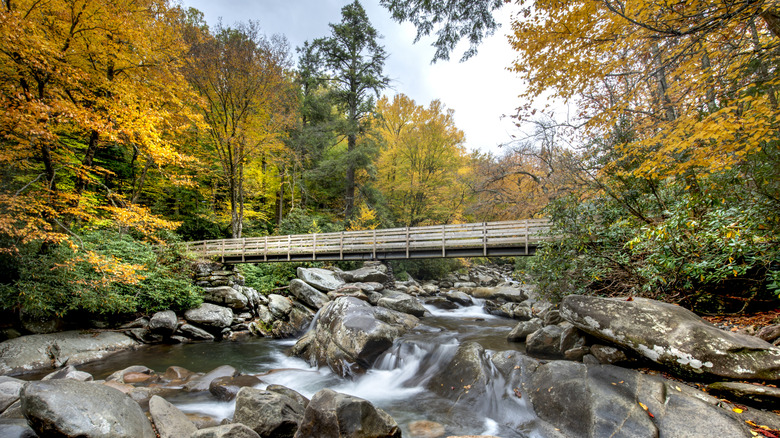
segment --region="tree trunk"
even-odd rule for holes
[[[95,130],[92,130],[89,140],[88,147],[85,153],[85,156],[82,162],[83,169],[79,172],[75,187],[76,193],[80,196],[86,187],[87,179],[84,175],[86,168],[92,167],[97,146],[97,142],[100,134]]]
[[[355,184],[355,165],[351,160],[348,164],[346,179],[347,179],[347,183],[345,197],[345,219],[349,219],[352,215],[354,210]],[[352,153],[356,146],[356,134],[352,133],[348,135],[348,155]]]

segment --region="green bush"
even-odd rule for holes
[[[404,280],[410,276],[416,280],[438,280],[443,278],[450,273],[466,267],[461,259],[441,258],[443,259],[420,259],[398,260],[389,261],[397,280]]]
[[[31,244],[22,247],[17,257],[19,267],[15,281],[0,286],[0,305],[3,309],[22,310],[26,313],[41,317],[64,316],[72,312],[83,312],[95,314],[118,314],[147,313],[165,309],[182,310],[200,305],[201,295],[190,279],[189,261],[173,247],[156,247],[152,244],[136,240],[130,236],[112,231],[102,230],[88,232],[81,236],[82,245],[77,251],[67,245],[44,246],[40,244]]]

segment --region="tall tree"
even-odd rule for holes
[[[387,55],[383,47],[378,42],[379,36],[375,28],[370,24],[367,14],[359,1],[354,2],[342,8],[342,21],[338,24],[330,24],[331,37],[316,39],[311,45],[318,51],[325,71],[331,76],[334,83],[334,99],[346,115],[347,122],[342,131],[347,138],[347,165],[344,215],[347,219],[352,215],[355,203],[357,160],[351,156],[361,153],[357,149],[359,136],[365,127],[364,123],[374,107],[374,95],[378,95],[389,84],[389,78],[382,73]]]
[[[296,95],[289,71],[290,64],[286,41],[279,37],[267,38],[261,35],[257,23],[251,23],[233,28],[226,28],[218,25],[213,36],[202,33],[195,33],[187,68],[189,80],[202,96],[200,110],[204,117],[216,160],[219,164],[223,181],[227,187],[230,210],[231,233],[234,238],[241,238],[245,213],[245,175],[248,162],[283,147],[283,139],[287,130],[294,123]]]

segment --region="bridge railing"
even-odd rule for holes
[[[549,219],[529,219],[528,220],[408,227],[388,229],[293,235],[256,237],[236,239],[206,240],[185,243],[188,250],[198,255],[206,257],[239,257],[243,258],[247,256],[278,259],[281,257],[290,260],[295,256],[310,255],[313,261],[322,255],[337,255],[342,260],[344,254],[367,253],[405,252],[408,259],[410,253],[425,250],[441,250],[444,257],[449,250],[482,248],[484,255],[488,255],[488,249],[492,247],[525,247],[528,254],[528,245],[535,245],[548,238]]]

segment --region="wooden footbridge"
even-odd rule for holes
[[[549,222],[546,218],[525,220],[414,227],[312,234],[197,241],[184,243],[188,250],[196,255],[208,258],[217,258],[227,264],[244,263],[303,261],[368,260],[462,257],[517,256],[533,255],[541,242],[549,239]]]

